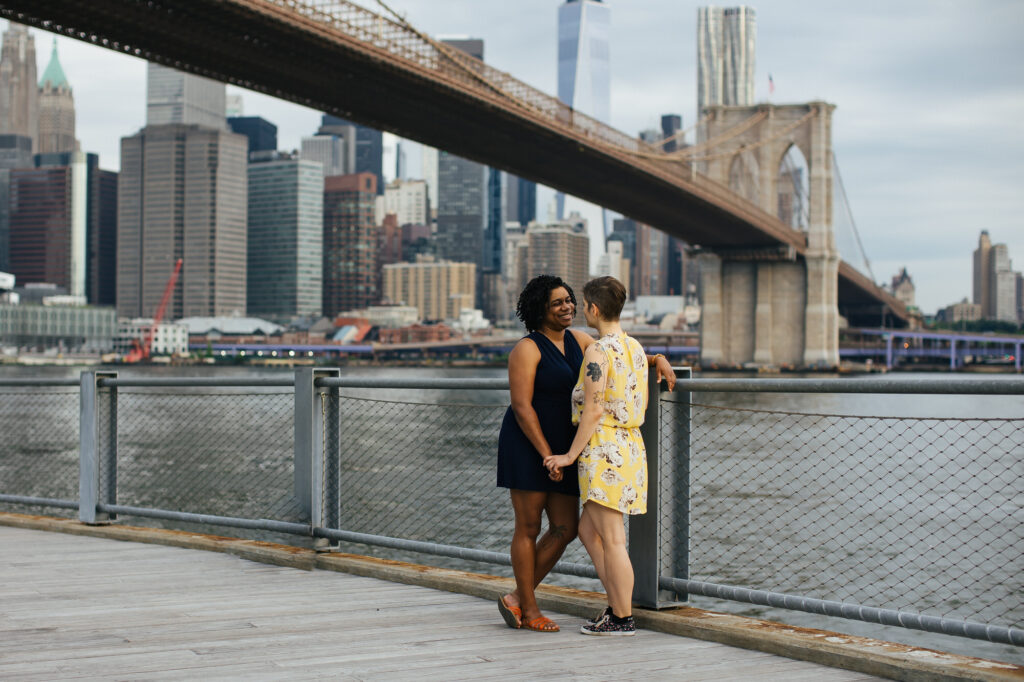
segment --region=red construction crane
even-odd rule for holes
[[[162,319],[182,266],[183,260],[179,258],[176,262],[174,269],[165,287],[162,297],[151,324],[145,333],[141,344],[133,338],[133,347],[124,358],[124,361],[130,363],[149,359],[153,340],[156,330]]]

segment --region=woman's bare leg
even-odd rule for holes
[[[548,529],[534,546],[533,588],[540,584],[561,557],[569,543],[576,537],[578,524],[578,497],[556,493],[549,493],[544,508],[548,518]],[[513,570],[517,580],[517,589],[505,597],[509,605],[523,605],[518,585],[521,573],[517,568],[517,557],[513,548]],[[536,604],[532,588],[529,593]],[[511,493],[527,493],[528,491],[513,491]],[[539,533],[539,515],[537,530]],[[514,510],[516,505],[513,497]],[[514,536],[513,547],[516,541]]]
[[[580,518],[579,527],[579,536],[582,543],[586,549],[598,574],[600,580],[604,585],[604,548],[600,537],[588,511],[591,505],[585,504]]]
[[[510,494],[515,516],[515,524],[510,553],[516,585],[515,596],[506,598],[507,603],[521,606],[524,619],[531,620],[542,615],[536,603],[534,588],[537,583],[536,572],[538,553],[537,538],[540,533],[542,515],[546,505],[548,494],[544,492],[516,490],[512,489]]]
[[[622,512],[601,505],[592,501],[587,501],[584,506],[584,515],[593,526],[603,551],[603,572],[599,567],[598,571],[607,594],[610,607],[618,618],[632,615],[632,596],[634,584],[634,574],[626,547]],[[592,556],[596,567],[599,561]],[[581,536],[584,533],[581,522]]]

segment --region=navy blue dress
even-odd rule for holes
[[[566,329],[564,339],[565,355],[541,332],[531,332],[528,336],[539,348],[541,356],[536,373],[532,403],[544,435],[554,454],[563,454],[568,451],[577,430],[571,420],[571,393],[577,381],[583,360],[583,352],[571,331]],[[522,431],[510,406],[505,414],[500,431],[498,445],[497,485],[505,488],[534,491],[555,492],[575,496],[580,495],[575,463],[565,469],[562,481],[556,482],[550,479],[540,454]]]

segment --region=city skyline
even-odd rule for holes
[[[852,7],[829,4],[810,7],[782,1],[758,9],[757,101],[768,100],[767,73],[773,74],[776,103],[826,99],[838,106],[833,134],[835,150],[851,206],[877,281],[884,282],[905,265],[918,286],[918,304],[929,313],[971,295],[971,255],[979,230],[986,229],[1018,259],[1024,257],[1024,230],[1019,222],[1024,202],[1014,180],[1021,177],[1024,134],[1012,125],[1024,114],[1024,95],[1017,90],[1024,64],[1012,30],[1024,15],[1019,3],[992,1],[983,3],[960,2],[939,7],[923,2]],[[701,2],[683,5],[653,1],[642,5],[612,2],[612,125],[632,134],[655,126],[663,113],[681,113],[685,129],[694,123],[696,91],[696,14]],[[419,28],[432,34],[465,33],[487,40],[489,63],[554,94],[557,72],[557,1],[526,0],[518,5],[481,8],[469,13],[465,1],[396,0],[393,6]],[[136,59],[58,36],[61,63],[75,92],[81,150],[100,153],[102,168],[117,169],[116,143],[145,124],[145,62]],[[244,93],[246,116],[261,116],[279,126],[282,149],[291,149],[316,129],[320,113],[230,87],[229,94]],[[48,57],[51,35],[33,29],[38,53]]]

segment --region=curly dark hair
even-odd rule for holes
[[[575,308],[578,303],[571,287],[559,277],[552,275],[539,275],[528,282],[520,294],[517,302],[516,311],[517,316],[524,324],[528,332],[537,331],[547,311],[551,291],[560,287],[565,287]]]

